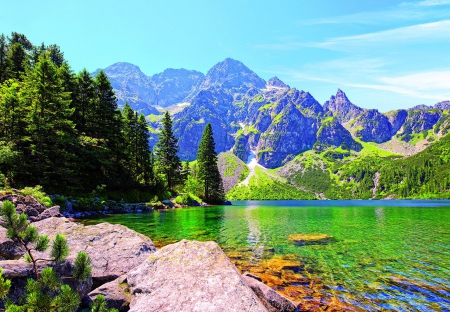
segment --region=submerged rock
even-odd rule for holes
[[[286,298],[281,295],[271,288],[261,282],[261,278],[258,277],[251,274],[244,274],[243,277],[244,282],[251,288],[262,302],[269,312],[292,312],[296,311],[296,306],[293,302]]]
[[[300,246],[309,245],[322,245],[327,244],[333,241],[335,241],[335,238],[327,234],[292,234],[290,235],[289,236],[289,240],[294,242],[295,244]]]
[[[132,297],[129,311],[267,311],[254,292],[244,282],[242,276],[215,242],[200,242],[183,240],[177,243],[164,247],[153,254],[141,265],[127,274]]]

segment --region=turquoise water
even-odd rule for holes
[[[302,305],[304,309],[319,310],[327,306],[338,308],[342,306],[357,310],[432,311],[450,311],[450,201],[235,201],[232,206],[198,207],[162,211],[146,214],[132,214],[114,215],[82,221],[86,224],[94,224],[102,222],[119,223],[150,237],[158,247],[184,239],[207,241],[212,240],[217,242],[241,271],[249,271],[261,277],[265,283]],[[334,238],[324,243],[300,245],[288,239],[291,234],[328,234]]]

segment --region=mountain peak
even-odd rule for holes
[[[218,63],[208,71],[205,81],[202,85],[200,89],[207,89],[213,87],[221,87],[227,89],[240,89],[244,93],[251,88],[263,89],[266,85],[265,81],[257,75],[241,62],[227,57],[224,61]]]
[[[118,62],[111,65],[104,69],[105,73],[124,74],[128,75],[133,74],[143,74],[139,66],[130,63],[124,62]]]
[[[267,86],[271,87],[286,88],[290,88],[289,86],[282,81],[277,77],[276,76],[272,78],[267,82]]]
[[[350,102],[347,97],[345,93],[340,89],[338,88],[335,98],[337,99],[341,99],[344,102]]]

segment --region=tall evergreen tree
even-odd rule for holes
[[[29,148],[29,156],[32,163],[33,178],[35,183],[47,186],[51,191],[52,187],[63,186],[71,176],[72,171],[70,165],[74,159],[70,152],[74,137],[73,135],[74,125],[71,119],[74,110],[70,108],[70,94],[64,90],[63,81],[57,67],[51,62],[48,54],[44,53],[40,58],[34,68],[28,71],[24,81],[24,87],[22,90],[22,96],[28,109],[28,137],[26,140],[30,143]]]
[[[0,83],[3,83],[6,79],[6,58],[8,47],[4,34],[1,34],[0,37]]]
[[[89,72],[85,68],[76,76],[76,89],[74,93],[75,98],[72,102],[72,107],[75,108],[74,114],[73,116],[76,127],[80,134],[83,133],[88,135],[92,134],[93,125],[90,117],[94,108],[95,103],[94,103],[96,91],[96,87],[92,78]]]
[[[156,145],[156,164],[157,170],[165,176],[167,182],[168,188],[172,190],[178,180],[181,167],[181,163],[179,158],[177,154],[178,152],[178,139],[174,136],[172,128],[172,121],[170,116],[167,110],[162,121],[163,128],[159,134],[159,139]]]
[[[27,66],[28,60],[28,56],[26,52],[20,43],[14,43],[10,48],[7,53],[5,62],[6,68],[5,67],[6,72],[5,74],[7,79],[12,78],[22,80],[22,76]]]
[[[209,203],[222,203],[224,200],[224,192],[222,179],[219,172],[217,164],[217,154],[215,150],[215,144],[213,136],[212,126],[208,122],[204,130],[197,154],[197,158],[199,178],[203,185],[204,193],[204,200]]]

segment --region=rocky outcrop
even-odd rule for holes
[[[391,134],[392,130],[391,125],[388,118],[373,108],[369,110],[364,110],[354,121],[351,126],[352,128],[356,129],[355,136],[359,137],[362,141],[367,142],[371,142],[382,143],[387,141],[391,139]]]
[[[349,131],[342,126],[335,117],[329,117],[323,121],[317,133],[317,141],[314,145],[314,149],[321,151],[323,151],[331,147],[340,147],[347,150],[351,149],[352,150],[359,151],[362,149],[362,145],[354,140]]]
[[[193,161],[192,160],[196,159],[199,144],[205,127],[208,122],[212,123],[214,139],[216,146],[216,152],[220,152],[228,150],[234,145],[234,138],[231,134],[236,131],[231,124],[231,116],[234,110],[232,96],[221,91],[211,90],[202,91],[196,96],[191,105],[178,114],[174,115],[174,120],[173,127],[175,136],[179,138],[179,149],[180,159]]]
[[[29,217],[36,217],[40,215],[47,208],[38,202],[34,197],[29,195],[11,194],[4,195],[0,195],[0,203],[7,200],[11,202],[15,205],[17,213],[22,214],[20,213],[25,213]],[[1,208],[1,203],[0,206]]]
[[[91,226],[84,226],[78,223],[72,222],[65,218],[50,218],[34,223],[39,234],[47,234],[51,240],[55,237],[57,233],[64,235],[70,247],[70,255],[74,257],[80,251],[84,251],[88,254],[92,261],[92,275],[94,282],[94,286],[113,280],[126,273],[137,266],[156,250],[154,245],[148,237],[137,233],[121,225],[114,225],[107,223],[103,223]],[[48,258],[49,250],[43,253],[37,253],[37,255],[43,258]]]
[[[284,88],[288,89],[290,88],[289,85],[286,84],[277,77],[270,78],[266,85],[267,88],[275,87],[278,88]]]
[[[14,241],[7,237],[7,231],[4,227],[0,226],[0,260],[13,260],[18,259],[23,256],[25,252],[25,248],[19,243],[15,241]]]
[[[434,105],[434,109],[435,108],[443,110],[450,110],[450,101],[443,101],[441,102],[437,103]]]
[[[297,310],[296,306],[293,302],[286,298],[281,295],[274,290],[263,283],[262,283],[260,278],[251,274],[247,273],[242,276],[244,281],[255,293],[267,309],[270,312],[293,312]]]
[[[363,111],[363,109],[351,103],[344,92],[338,89],[336,96],[331,96],[330,100],[325,103],[323,107],[325,112],[329,111],[335,116],[336,116],[341,123],[349,122],[359,116]]]
[[[245,283],[241,275],[216,243],[212,242],[199,242],[183,240],[175,244],[165,246],[152,255],[141,265],[128,273],[127,281],[130,288],[131,297],[130,311],[231,311],[267,311],[256,295]]]
[[[293,103],[289,103],[273,120],[267,131],[261,135],[258,145],[258,153],[257,158],[259,163],[266,167],[273,168],[281,166],[294,158],[298,154],[304,151],[312,148],[316,140],[317,124],[316,119],[305,117]]]
[[[88,294],[90,301],[94,301],[98,295],[103,295],[108,308],[111,309],[115,308],[120,312],[124,312],[129,310],[130,300],[131,302],[131,296],[129,288],[127,282],[127,277],[128,276],[124,275],[95,289]]]
[[[401,128],[398,132],[396,136],[407,142],[411,139],[410,135],[422,132],[426,130],[431,130],[441,117],[442,113],[440,110],[431,109],[426,106],[420,106],[413,109],[409,109],[407,118]],[[427,107],[428,109],[424,108]]]
[[[233,154],[234,154],[240,159],[245,162],[247,159],[250,153],[250,148],[248,140],[248,135],[247,137],[244,133],[238,135],[236,139],[235,144],[233,147]]]
[[[385,114],[389,121],[391,125],[391,136],[395,135],[400,129],[403,125],[407,118],[408,114],[406,110],[395,110],[397,111],[392,111]]]

